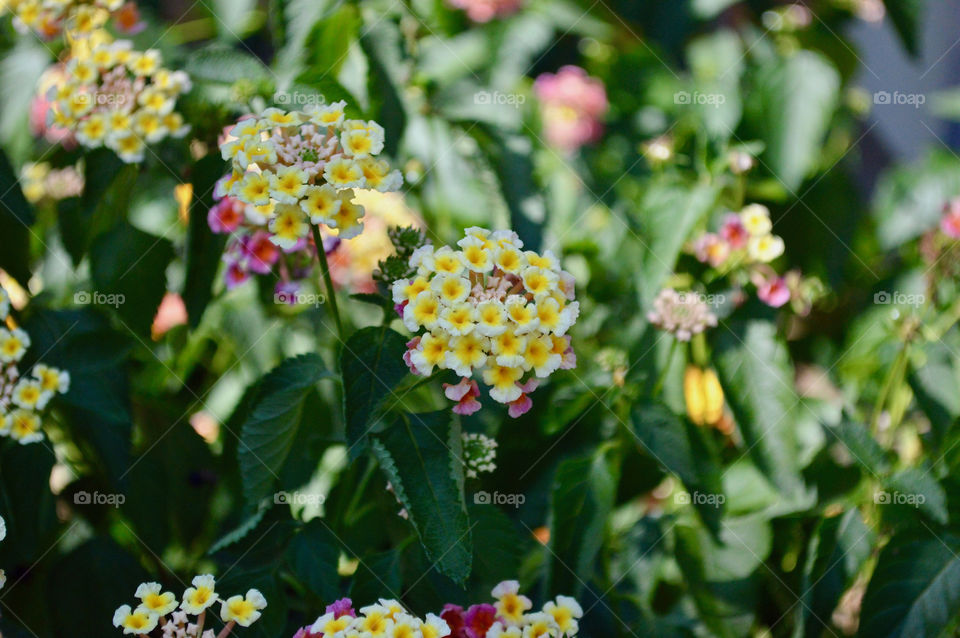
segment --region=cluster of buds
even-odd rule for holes
[[[413,252],[408,264],[417,271],[413,276],[393,282],[393,299],[406,327],[412,332],[423,331],[409,342],[404,358],[413,373],[428,376],[437,368],[455,371],[462,379],[457,385],[444,385],[447,397],[457,402],[454,411],[465,415],[478,411],[480,390],[473,374],[481,376],[493,400],[510,406],[510,415],[516,417],[530,409],[532,403],[528,395],[556,370],[575,368],[576,358],[567,332],[579,317],[579,304],[575,300],[573,276],[561,269],[558,258],[549,251],[542,254],[522,250],[523,243],[513,231],[492,231],[472,226],[458,243],[460,250],[426,245]]]
[[[397,280],[410,278],[416,274],[416,269],[410,263],[410,259],[416,250],[426,245],[427,241],[425,233],[419,229],[411,226],[409,227],[393,227],[389,229],[388,236],[393,247],[393,254],[378,262],[378,268],[373,275],[374,280],[385,285],[391,286]]]
[[[179,96],[192,88],[189,77],[184,71],[172,71],[163,67],[160,52],[152,49],[143,52],[135,51],[130,40],[111,41],[105,34],[97,43],[89,42],[72,46],[70,58],[64,63],[60,82],[49,90],[46,98],[49,102],[48,127],[58,130],[68,130],[81,145],[87,148],[107,147],[115,152],[125,163],[143,162],[147,144],[154,144],[167,137],[182,138],[189,130],[181,114],[174,110]]]
[[[671,288],[667,288],[660,291],[654,302],[653,309],[646,315],[649,322],[658,328],[671,333],[680,341],[690,341],[693,336],[702,333],[707,329],[717,325],[717,317],[706,302],[703,295],[693,292],[679,292]]]
[[[723,390],[715,371],[710,368],[704,369],[692,364],[687,366],[684,376],[683,385],[685,403],[688,417],[693,423],[699,426],[711,426],[728,435],[732,433],[733,427],[732,419],[726,413],[724,409],[725,401]]]
[[[498,446],[497,441],[480,433],[463,433],[462,438],[463,460],[466,478],[477,478],[480,473],[491,473],[496,470],[496,450]]]
[[[539,100],[546,138],[551,145],[567,153],[572,153],[584,145],[597,141],[603,134],[603,119],[609,108],[605,87],[601,81],[588,75],[584,69],[569,65],[561,68],[556,74],[544,73],[535,79],[534,90]]]
[[[514,13],[522,6],[524,0],[448,0],[450,5],[458,9],[464,10],[469,18],[473,21],[479,23],[485,23],[490,21],[495,18],[500,18],[505,17]]]
[[[341,239],[349,239],[362,233],[364,208],[354,202],[354,189],[374,189],[382,192],[397,191],[402,184],[402,176],[385,161],[376,157],[384,148],[384,130],[377,122],[345,119],[346,102],[341,101],[333,104],[312,106],[301,112],[268,108],[259,116],[246,116],[228,131],[220,146],[223,158],[232,162],[232,172],[223,178],[217,186],[216,196],[232,198],[242,203],[247,221],[269,233],[269,240],[284,249],[291,249],[302,243],[310,233],[310,225],[325,226],[330,233]]]
[[[532,606],[530,599],[519,593],[519,583],[515,581],[503,581],[492,590],[495,604],[476,604],[465,610],[457,605],[447,604],[439,615],[429,613],[424,619],[411,615],[398,601],[382,599],[376,604],[365,607],[356,612],[350,599],[341,599],[326,608],[325,613],[311,626],[300,629],[293,638],[358,638],[372,636],[415,638],[567,638],[577,635],[579,629],[578,622],[584,613],[579,603],[571,597],[560,596],[544,605],[540,611],[531,612]]]
[[[47,41],[65,34],[71,39],[83,39],[89,37],[104,27],[111,19],[116,30],[127,35],[132,35],[142,30],[145,26],[140,17],[139,11],[135,3],[122,0],[4,0],[0,5],[0,14],[9,13],[14,16],[14,25],[20,33],[33,32]]]
[[[236,626],[248,627],[260,618],[261,612],[267,605],[267,601],[257,589],[249,589],[245,595],[238,595],[222,598],[216,591],[216,583],[212,574],[194,576],[190,587],[186,589],[180,601],[173,592],[164,592],[160,584],[153,582],[143,583],[136,589],[135,597],[140,600],[136,607],[124,604],[116,610],[113,619],[114,626],[123,629],[123,633],[139,636],[146,636],[159,628],[159,636],[166,638],[226,638]],[[218,635],[211,629],[204,629],[207,610],[220,602],[220,619],[226,624]]]
[[[76,167],[71,166],[55,169],[48,162],[26,163],[20,172],[20,180],[24,196],[30,202],[35,204],[42,201],[58,201],[66,198],[81,195],[84,185],[84,178]]]
[[[6,293],[0,289],[0,436],[7,436],[23,445],[43,440],[41,413],[56,394],[62,394],[68,392],[70,381],[69,373],[40,363],[34,366],[29,376],[22,376],[18,366],[30,345],[29,335],[23,330],[16,327],[10,315],[10,303]]]

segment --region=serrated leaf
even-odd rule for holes
[[[613,509],[620,469],[619,459],[609,447],[592,454],[563,461],[556,470],[550,496],[549,528],[551,532],[546,568],[547,590],[552,594],[576,595],[597,569],[596,558],[603,543],[608,517]]]
[[[885,488],[891,493],[889,501],[893,503],[902,502],[907,505],[914,506],[938,523],[946,524],[948,519],[945,491],[938,481],[926,470],[919,468],[909,468],[892,475],[883,481]]]
[[[341,366],[344,382],[344,404],[348,443],[354,456],[358,453],[356,444],[366,437],[375,413],[409,372],[403,358],[406,348],[406,339],[396,332],[386,327],[368,327],[355,332],[346,342],[341,353]]]
[[[313,519],[306,524],[292,540],[287,552],[287,557],[293,573],[310,591],[323,601],[332,601],[338,598],[340,593],[338,571],[337,571],[340,552],[340,543],[334,534],[321,519]]]
[[[858,636],[865,638],[936,638],[952,625],[960,608],[960,538],[950,533],[931,534],[907,531],[895,536],[882,551],[863,599]]]
[[[262,380],[257,402],[241,429],[238,457],[243,485],[244,495],[248,503],[256,504],[271,494],[279,477],[299,431],[307,417],[303,411],[308,395],[313,392],[318,381],[331,376],[320,356],[316,354],[307,354],[285,360]],[[309,415],[313,419],[318,415]]]
[[[856,463],[875,476],[886,473],[889,469],[889,460],[886,452],[883,448],[872,436],[867,428],[861,424],[846,420],[835,426],[823,426],[828,435],[828,442],[839,441],[848,451]]]
[[[788,494],[797,494],[802,486],[798,465],[799,448],[794,433],[795,412],[799,406],[793,388],[792,367],[786,347],[777,336],[775,325],[768,322],[752,320],[732,325],[720,337],[717,354],[718,370],[727,399],[744,439],[744,443],[758,468],[781,490]]]
[[[662,404],[636,404],[631,411],[631,425],[641,447],[670,472],[678,476],[689,492],[715,496],[722,495],[721,471],[716,452],[695,426],[678,417]],[[705,524],[714,532],[719,531],[719,521],[724,507],[722,498],[712,499],[700,499],[693,501]]]
[[[801,604],[796,606],[796,618],[795,637],[818,638],[830,629],[831,616],[844,592],[851,586],[865,561],[870,557],[876,535],[866,526],[857,508],[851,508],[841,515],[823,519],[811,537],[807,550],[807,558],[803,571]]]
[[[269,508],[270,507],[264,506],[258,508],[256,512],[245,519],[242,523],[232,530],[221,537],[213,543],[207,553],[211,555],[238,542],[244,538],[257,527],[264,518]]]
[[[791,191],[796,190],[821,156],[823,140],[838,101],[841,82],[839,74],[831,61],[820,54],[809,50],[801,50],[785,59],[781,59],[761,70],[754,93],[759,97],[762,106],[759,114],[763,140],[766,144],[764,160],[775,178]]]
[[[470,575],[472,566],[472,536],[464,499],[461,433],[459,425],[448,411],[420,414],[404,414],[382,433],[371,436],[371,446],[398,499],[404,506],[428,557],[441,572],[462,585]]]

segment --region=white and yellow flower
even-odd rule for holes
[[[490,394],[491,398],[500,403],[509,403],[518,399],[522,393],[521,389],[516,383],[522,378],[524,371],[519,367],[511,367],[495,364],[487,367],[483,372],[484,382],[491,387]]]
[[[135,611],[128,605],[123,605],[116,610],[113,619],[113,625],[118,628],[122,628],[124,634],[139,635],[146,635],[155,629],[159,620],[158,614],[141,611]]]
[[[270,219],[268,226],[269,230],[272,234],[270,240],[284,250],[291,250],[310,233],[310,226],[306,217],[300,207],[287,204],[281,204],[276,207],[276,215]]]
[[[164,616],[176,610],[179,604],[173,592],[162,592],[162,588],[160,584],[155,582],[147,582],[138,586],[135,596],[141,600],[141,604],[136,608],[136,612],[140,612],[148,614],[155,614],[159,616]]]
[[[441,307],[440,301],[433,292],[429,290],[425,290],[416,296],[404,309],[403,323],[410,331],[415,331],[421,327],[432,330],[438,325],[440,317]]]
[[[532,603],[528,597],[519,594],[520,583],[516,580],[502,581],[492,590],[491,594],[496,600],[495,606],[499,617],[505,620],[509,624],[520,624],[526,612],[532,608]]]
[[[243,627],[248,627],[261,617],[261,610],[267,607],[267,601],[258,589],[249,589],[244,596],[236,595],[222,601],[220,617],[225,622],[233,622]]]
[[[426,333],[420,340],[417,349],[412,352],[410,359],[413,364],[419,373],[426,376],[432,374],[434,367],[440,366],[444,363],[446,356],[449,351],[449,340],[445,335],[441,334]]]
[[[482,335],[488,337],[495,337],[500,335],[507,331],[508,327],[508,323],[506,311],[503,305],[499,301],[490,300],[479,303],[477,307],[477,331]]]
[[[442,638],[450,634],[450,628],[447,622],[440,617],[432,613],[429,613],[419,627],[422,638]]]
[[[747,249],[750,259],[758,262],[767,263],[772,261],[782,255],[784,251],[784,244],[783,239],[775,235],[769,234],[756,237],[751,237],[748,242]]]
[[[18,362],[25,354],[31,343],[29,336],[26,332],[20,329],[9,330],[0,326],[0,362],[5,363],[11,363]]]
[[[450,350],[445,357],[445,367],[454,371],[463,378],[471,376],[474,368],[480,369],[487,361],[486,347],[485,340],[469,333],[468,335],[454,338],[451,342]]]
[[[195,576],[192,580],[191,586],[185,590],[181,601],[180,608],[185,612],[192,615],[198,615],[202,613],[217,602],[219,598],[216,592],[216,584],[215,579],[212,575],[207,574]]]
[[[331,636],[338,635],[349,628],[354,619],[350,616],[343,615],[338,618],[331,612],[319,617],[311,627],[310,632],[314,634],[321,634],[325,636]]]
[[[740,221],[751,237],[763,236],[770,233],[772,228],[772,224],[769,211],[765,206],[758,204],[750,204],[743,209],[740,213]]]
[[[544,612],[552,617],[555,624],[564,635],[569,636],[573,636],[577,634],[579,629],[577,621],[583,616],[583,609],[576,599],[562,595],[557,597],[555,602],[551,601],[545,604],[543,608]]]
[[[42,424],[40,416],[34,412],[22,409],[15,409],[7,415],[3,420],[3,426],[0,432],[8,436],[23,445],[43,440],[43,436],[41,428]]]
[[[339,156],[327,162],[324,168],[324,179],[330,184],[339,190],[357,188],[363,188],[365,184],[363,171],[359,164],[354,160],[343,156]]]
[[[310,185],[305,188],[305,196],[299,204],[302,210],[309,216],[311,223],[333,225],[333,219],[339,212],[342,202],[334,188],[325,184],[321,186]]]
[[[44,391],[39,381],[27,379],[21,379],[13,388],[12,402],[15,405],[26,410],[43,410],[54,393]]]

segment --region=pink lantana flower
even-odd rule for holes
[[[944,213],[941,219],[940,224],[941,231],[949,237],[953,239],[960,239],[960,199],[953,199],[944,206]]]
[[[568,153],[572,153],[582,146],[597,141],[603,133],[602,119],[607,113],[609,106],[604,85],[600,80],[589,76],[585,70],[576,66],[569,65],[561,68],[556,74],[544,73],[535,80],[534,90],[542,105],[541,109],[547,140],[550,144]]]
[[[517,418],[523,415],[531,409],[533,404],[529,394],[535,391],[540,384],[540,379],[533,377],[523,384],[517,383],[522,392],[521,396],[517,399],[509,404],[508,413],[510,417]]]
[[[728,243],[731,250],[738,250],[745,247],[749,238],[749,234],[742,221],[739,215],[735,213],[728,213],[725,217],[720,232],[721,237]]]
[[[773,277],[760,284],[757,289],[757,293],[760,300],[769,306],[774,308],[778,308],[786,304],[791,299],[791,292],[786,280],[782,277]]]
[[[479,386],[476,381],[468,378],[462,378],[460,382],[456,385],[448,384],[443,384],[444,391],[447,398],[458,403],[453,408],[453,412],[465,416],[469,416],[480,410],[482,406],[477,399],[480,395]]]

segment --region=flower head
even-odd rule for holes
[[[534,90],[540,100],[547,141],[564,152],[571,153],[583,146],[599,139],[603,132],[602,120],[609,107],[605,88],[600,80],[590,77],[583,68],[568,65],[561,68],[556,74],[545,73],[536,78]]]
[[[652,324],[661,329],[673,333],[680,341],[689,341],[693,335],[698,334],[709,328],[717,325],[717,318],[706,303],[702,300],[701,296],[694,293],[684,293],[668,288],[660,292],[654,302],[654,307],[648,314],[648,319]]]
[[[123,605],[116,610],[113,619],[113,625],[118,628],[122,628],[124,634],[141,635],[147,634],[153,630],[158,624],[159,618],[158,614],[137,610],[132,610],[129,605]]]
[[[137,607],[137,611],[155,615],[164,616],[174,611],[178,607],[178,602],[175,596],[172,592],[162,592],[161,584],[154,582],[140,584],[137,590],[135,596],[141,600],[141,604]]]
[[[211,575],[207,574],[195,576],[190,584],[193,585],[185,590],[180,607],[184,611],[189,614],[198,615],[216,603],[219,598],[215,590],[216,586],[215,578]]]
[[[222,601],[220,617],[225,622],[235,622],[242,627],[248,627],[260,618],[262,609],[267,608],[267,602],[264,596],[256,589],[249,589],[245,596],[236,595]]]

